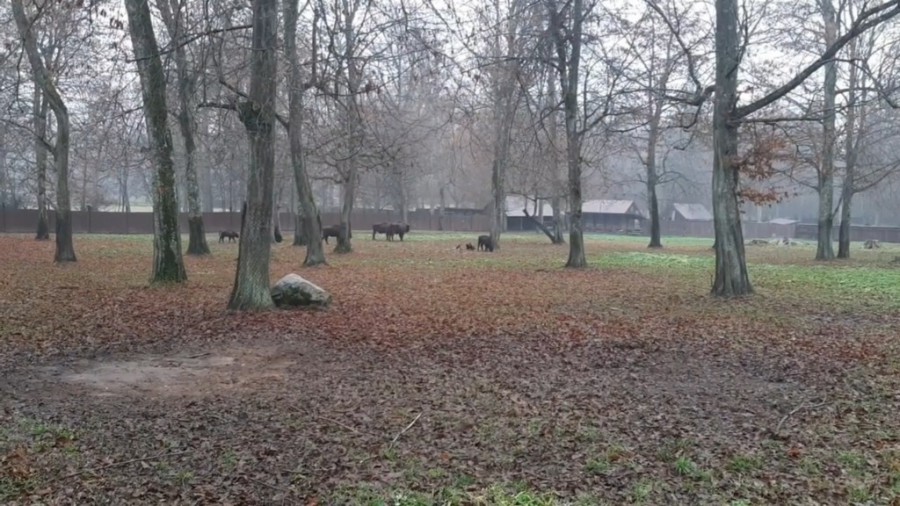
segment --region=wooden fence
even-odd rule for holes
[[[148,212],[131,213],[87,211],[73,211],[72,215],[73,233],[87,233],[110,234],[151,234],[153,230],[153,214]],[[489,230],[489,218],[485,215],[454,215],[448,214],[441,217],[436,212],[425,211],[408,212],[408,222],[412,230],[435,230],[477,232],[485,232]],[[0,233],[30,233],[36,231],[38,212],[33,209],[25,209],[9,210],[0,208]],[[371,229],[373,224],[400,220],[397,212],[362,209],[354,212],[351,219],[352,229]],[[240,212],[216,212],[214,213],[203,213],[204,225],[207,232],[214,233],[224,230],[238,230],[240,226]],[[286,232],[294,232],[294,217],[288,213],[280,213],[280,228]],[[324,226],[340,223],[340,217],[338,212],[327,212],[320,215]],[[181,213],[178,218],[183,232],[188,233],[187,213]],[[49,211],[50,231],[55,230],[55,212]]]

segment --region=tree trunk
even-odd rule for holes
[[[650,242],[647,248],[662,248],[661,237],[661,226],[658,199],[656,189],[656,176],[655,172],[651,174],[648,167],[648,211],[650,215]],[[651,176],[654,180],[651,184]]]
[[[165,75],[160,58],[148,2],[144,0],[126,0],[126,8],[133,47],[140,80],[144,113],[153,161],[156,171],[154,179],[154,259],[151,283],[174,282],[183,282],[187,279],[182,257],[176,193],[175,169],[172,154],[172,140],[167,121],[166,88]]]
[[[174,50],[179,100],[179,111],[177,117],[184,144],[185,176],[189,230],[189,242],[187,253],[191,255],[206,255],[211,253],[206,240],[202,212],[199,183],[196,165],[196,155],[195,134],[197,127],[193,114],[194,82],[188,62],[184,46],[177,42]],[[183,8],[177,0],[161,0],[156,3],[171,40],[179,41],[183,31]]]
[[[34,26],[26,17],[22,0],[12,0],[12,9],[19,35],[23,38],[25,51],[32,69],[35,85],[41,89],[56,120],[56,139],[54,147],[54,160],[57,172],[56,246],[54,262],[61,263],[77,261],[74,250],[71,217],[71,205],[68,185],[70,130],[68,110],[55,85],[49,75],[37,47],[36,34],[30,29]]]
[[[738,153],[738,127],[731,121],[737,99],[738,66],[740,55],[738,0],[716,0],[717,23],[715,40],[716,46],[716,79],[713,126],[714,130],[713,202],[715,237],[716,269],[712,293],[717,296],[728,297],[752,294],[753,289],[747,272],[738,198],[739,182],[739,173],[735,164]]]
[[[351,226],[350,222],[354,198],[355,198],[357,171],[352,167],[347,170],[350,176],[344,183],[343,187],[342,202],[340,220],[340,228],[336,246],[334,250],[335,253],[348,253],[352,252],[351,237]],[[350,160],[348,163],[354,163]]]
[[[852,201],[854,194],[852,183],[848,185],[845,177],[844,185],[842,189],[842,194],[841,217],[839,232],[839,245],[837,257],[843,259],[850,259],[850,247],[851,241],[850,236]]]
[[[501,234],[504,228],[505,214],[505,192],[504,188],[505,170],[505,162],[502,152],[503,148],[499,146],[495,146],[495,156],[492,166],[492,183],[491,187],[492,197],[492,210],[490,226],[490,236],[495,249],[500,249],[499,241]],[[500,143],[500,139],[494,141]],[[503,130],[502,126],[499,130]]]
[[[851,241],[850,232],[851,225],[852,203],[856,190],[856,167],[859,151],[860,141],[866,133],[866,93],[864,87],[862,92],[858,94],[858,88],[861,78],[858,65],[851,65],[849,75],[846,123],[845,124],[845,171],[842,185],[841,208],[841,218],[838,243],[838,258],[849,259],[851,255],[850,250]],[[858,46],[857,41],[852,41],[850,47],[850,56],[855,59],[858,55]],[[862,79],[865,84],[865,75]]]
[[[47,154],[46,139],[48,103],[44,98],[40,87],[35,86],[33,104],[35,143],[35,156],[37,176],[37,196],[38,218],[35,240],[49,240],[50,236],[46,197],[47,161]]]
[[[662,248],[659,210],[657,192],[658,179],[657,162],[657,145],[659,140],[662,105],[653,97],[654,92],[650,93],[650,104],[652,113],[650,119],[646,162],[648,203],[648,211],[650,215],[650,239],[649,248]],[[662,79],[659,88],[665,88],[667,79]]]
[[[277,0],[253,0],[253,24],[250,85],[249,99],[239,105],[240,118],[247,132],[250,146],[250,161],[246,203],[244,209],[235,282],[228,307],[235,310],[252,310],[272,308],[273,304],[270,292],[269,277],[275,152],[274,141],[275,100],[277,77]]]
[[[542,223],[542,217],[538,216],[530,215],[526,207],[523,211],[526,217],[532,221],[538,229],[542,232],[550,239],[552,244],[557,244],[555,241],[555,236],[553,232]]]
[[[446,203],[445,192],[444,186],[441,186],[439,190],[440,206],[438,210],[438,230],[443,232],[444,228],[444,211]]]
[[[834,259],[832,236],[834,218],[833,199],[835,142],[836,142],[835,124],[836,116],[835,106],[837,75],[837,63],[832,60],[825,64],[823,136],[823,146],[822,161],[818,176],[818,184],[817,188],[819,196],[817,245],[816,260],[830,260]],[[820,1],[825,27],[825,40],[826,46],[832,45],[837,37],[837,29],[834,8],[831,0]]]
[[[343,162],[344,166],[341,172],[344,177],[339,235],[335,249],[336,253],[352,253],[351,241],[352,237],[351,217],[357,186],[359,182],[359,170],[356,158],[362,142],[362,115],[359,108],[359,93],[362,76],[359,68],[356,42],[356,35],[353,24],[357,6],[351,4],[350,0],[341,0],[341,6],[343,18],[344,54],[347,76],[347,105],[345,113],[346,143],[348,148],[347,157]]]
[[[583,0],[574,0],[572,10],[572,34],[570,40],[571,48],[568,61],[565,61],[565,42],[567,38],[563,35],[563,26],[558,14],[554,15],[558,52],[561,56],[559,69],[561,73],[560,90],[563,98],[568,176],[569,198],[571,216],[570,221],[570,248],[566,268],[583,268],[587,266],[582,227],[582,202],[581,134],[578,124],[578,92],[583,15]]]
[[[296,36],[299,0],[285,0],[284,11],[285,34],[284,38],[285,50],[290,68],[289,85],[289,137],[295,185],[299,204],[298,217],[295,221],[295,234],[294,245],[306,245],[305,267],[314,266],[326,263],[322,241],[321,223],[312,188],[309,180],[303,148],[302,133],[303,94],[304,86],[296,43]]]
[[[408,209],[409,205],[408,200],[408,194],[405,182],[405,178],[403,178],[401,173],[400,184],[400,222],[405,224],[408,223]]]
[[[559,196],[554,196],[551,201],[551,205],[553,214],[553,236],[552,243],[560,245],[565,243],[563,232],[563,215],[561,211],[561,200]]]

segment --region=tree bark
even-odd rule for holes
[[[73,262],[77,260],[74,249],[72,229],[70,196],[68,187],[69,169],[70,126],[68,110],[45,66],[37,47],[36,36],[32,29],[33,25],[26,17],[22,0],[12,0],[12,9],[19,35],[23,39],[25,51],[32,69],[35,85],[41,89],[56,120],[56,136],[53,153],[57,172],[56,240],[55,262],[60,263]]]
[[[845,178],[842,190],[841,217],[839,232],[839,244],[837,257],[843,259],[850,259],[850,248],[851,240],[850,235],[852,204],[854,193],[852,185],[852,180],[850,185],[847,184],[847,179]]]
[[[714,134],[713,201],[715,238],[716,264],[715,278],[712,289],[713,295],[725,297],[750,295],[753,290],[746,267],[745,254],[738,199],[739,183],[739,172],[735,164],[738,154],[738,129],[733,117],[737,100],[738,69],[740,54],[738,0],[716,0],[717,25],[715,38],[716,50],[716,77],[713,128]]]
[[[819,196],[817,245],[816,260],[834,260],[834,254],[832,236],[834,217],[833,203],[834,185],[834,163],[836,135],[835,128],[836,115],[835,106],[837,75],[837,63],[832,60],[824,65],[824,95],[823,144],[822,159],[818,177],[818,184],[817,188]],[[832,0],[820,0],[825,28],[825,40],[826,46],[832,45],[837,38],[837,25]]]
[[[235,310],[255,310],[272,308],[273,304],[270,292],[269,279],[275,153],[274,142],[275,101],[277,77],[276,47],[277,43],[277,0],[253,0],[253,24],[250,85],[249,99],[239,105],[239,113],[248,135],[250,147],[250,164],[248,172],[247,197],[243,212],[238,262],[234,285],[229,302],[229,308]]]
[[[37,178],[37,196],[38,218],[36,240],[50,240],[49,223],[46,198],[47,158],[46,138],[48,103],[44,98],[43,93],[40,87],[35,85],[33,103],[35,146],[35,155]]]
[[[650,215],[650,239],[649,248],[662,248],[661,237],[659,207],[657,193],[658,177],[656,156],[662,107],[651,98],[651,104],[655,106],[650,120],[647,151],[646,169],[648,200],[648,211]]]
[[[563,233],[563,217],[561,207],[561,200],[559,196],[554,196],[551,201],[551,205],[552,209],[554,222],[553,227],[553,234],[552,243],[560,245],[565,244]]]
[[[342,201],[340,219],[340,228],[336,246],[333,252],[342,254],[352,252],[351,237],[351,217],[354,199],[357,185],[358,173],[352,164],[355,163],[351,160],[347,162],[352,166],[346,169],[349,176],[345,181],[342,190]]]
[[[362,115],[359,108],[359,94],[362,76],[359,69],[354,21],[357,5],[351,5],[351,0],[341,0],[341,6],[343,18],[343,33],[345,46],[343,57],[346,65],[347,85],[347,105],[344,118],[345,122],[347,153],[341,172],[343,176],[342,201],[340,220],[340,228],[334,253],[352,253],[351,239],[352,235],[351,216],[354,204],[357,187],[359,183],[359,170],[357,157],[362,141]]]
[[[566,155],[568,171],[568,185],[570,210],[569,255],[565,267],[570,268],[583,268],[587,266],[582,227],[582,202],[581,134],[578,123],[578,92],[583,16],[583,0],[573,0],[571,13],[572,21],[571,36],[565,37],[560,13],[554,10],[551,14],[552,27],[556,41],[560,76],[560,90],[563,98],[566,141]],[[568,52],[565,44],[568,39],[570,45]]]
[[[184,145],[185,175],[189,230],[188,254],[201,256],[211,253],[205,237],[200,190],[196,165],[196,153],[195,135],[197,128],[193,113],[193,104],[195,85],[188,62],[184,46],[179,43],[183,30],[183,7],[175,0],[159,0],[158,5],[161,16],[170,38],[175,44],[174,58],[176,68],[179,102],[178,122]]]
[[[839,232],[837,257],[843,259],[849,259],[851,255],[850,250],[851,239],[850,235],[852,203],[856,190],[856,166],[859,150],[859,144],[866,131],[865,94],[863,90],[862,105],[858,105],[858,87],[860,79],[859,65],[850,65],[849,75],[846,124],[845,129],[845,171],[842,185],[841,208],[841,218]],[[859,46],[856,40],[850,43],[850,56],[856,59]],[[857,116],[857,107],[862,107],[861,112]]]
[[[154,166],[156,170],[154,180],[154,257],[151,283],[182,282],[187,280],[182,257],[177,203],[175,170],[172,154],[172,140],[167,121],[166,88],[165,75],[159,55],[159,50],[153,29],[148,0],[126,0],[125,4],[129,23],[129,28],[141,85],[143,107]]]
[[[295,220],[295,234],[294,245],[306,245],[305,266],[309,267],[326,263],[322,241],[321,223],[306,165],[306,160],[303,149],[302,133],[304,84],[302,80],[301,67],[296,42],[297,21],[299,14],[299,0],[284,0],[284,22],[285,26],[284,47],[290,68],[289,85],[289,138],[294,179],[299,205],[298,215],[299,219]]]

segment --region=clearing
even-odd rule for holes
[[[592,236],[586,241],[591,268],[576,273],[561,269],[568,249],[543,243],[537,235],[504,235],[503,249],[492,254],[454,250],[475,235],[413,233],[403,242],[372,241],[358,233],[353,255],[329,255],[330,267],[302,269],[303,250],[283,243],[273,246],[272,280],[293,271],[332,291],[336,303],[327,311],[234,314],[226,311],[238,246],[211,241],[212,258],[186,258],[189,280],[186,287],[146,287],[153,247],[148,236],[77,236],[78,264],[61,267],[52,264],[52,245],[21,236],[0,237],[0,503],[460,505],[663,504],[900,504],[900,267],[891,262],[900,249],[855,250],[852,262],[813,263],[813,247],[748,247],[756,297],[723,302],[707,296],[713,261],[707,240],[669,239],[663,251],[647,251],[645,238]]]

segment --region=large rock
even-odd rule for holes
[[[332,302],[332,297],[330,293],[313,283],[296,274],[292,273],[285,276],[278,281],[271,290],[271,294],[274,302],[278,307],[304,307],[308,306],[319,307],[326,307]]]

